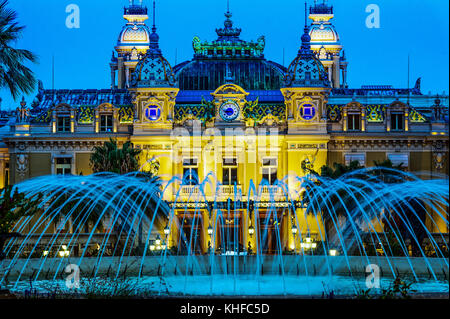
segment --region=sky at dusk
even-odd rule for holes
[[[329,0],[335,10],[335,17],[332,21],[339,34],[349,62],[348,77],[349,86],[355,88],[365,85],[390,85],[403,88],[407,86],[407,62],[409,53],[411,61],[411,87],[418,77],[422,77],[422,92],[437,94],[449,91],[449,0]],[[55,89],[97,89],[110,88],[110,73],[109,62],[120,31],[125,22],[122,17],[124,6],[128,4],[128,0],[10,0],[10,6],[17,11],[20,24],[25,25],[26,29],[16,47],[32,50],[39,56],[39,64],[31,66],[37,77],[43,81],[45,88],[52,88],[52,56],[55,55]],[[265,58],[283,64],[283,50],[285,50],[285,65],[289,64],[297,54],[304,23],[304,1],[282,0],[230,0],[234,25],[242,29],[241,39],[255,40],[262,35],[266,36]],[[223,26],[226,0],[157,0],[157,24],[161,47],[166,58],[174,65],[177,50],[177,63],[193,58],[192,39],[198,35],[202,41],[217,39],[215,29]],[[371,3],[379,5],[381,17],[381,26],[378,30],[366,28],[366,7]],[[81,24],[79,29],[66,28],[66,7],[70,4],[77,4],[80,9]],[[19,101],[14,102],[7,90],[1,90],[2,109],[15,108]],[[26,96],[27,103],[31,103],[35,95]],[[151,6],[151,0],[144,0],[144,4]]]

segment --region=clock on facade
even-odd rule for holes
[[[230,122],[238,118],[238,117],[240,113],[240,108],[238,104],[232,101],[225,101],[220,107],[219,114],[221,118],[225,121]]]
[[[300,115],[301,118],[306,121],[310,121],[314,119],[317,113],[315,105],[311,103],[307,102],[302,104],[299,109]]]
[[[147,120],[152,121],[157,121],[160,119],[161,115],[161,108],[157,105],[150,105],[145,108],[144,114]]]

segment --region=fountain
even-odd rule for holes
[[[30,197],[42,194],[41,214],[22,218],[13,231],[23,236],[11,236],[4,248],[5,259],[0,262],[0,284],[18,293],[29,288],[43,289],[52,283],[64,288],[67,276],[77,267],[82,278],[109,278],[113,281],[136,280],[136,291],[147,289],[153,294],[165,296],[178,295],[215,295],[318,296],[327,291],[343,295],[355,295],[359,289],[365,288],[368,271],[377,267],[382,285],[398,277],[410,278],[419,292],[448,293],[448,177],[435,175],[433,179],[423,179],[406,172],[392,170],[379,175],[379,169],[361,169],[334,180],[310,175],[304,177],[288,176],[273,186],[264,182],[260,185],[250,184],[246,198],[235,185],[233,195],[227,202],[218,201],[218,188],[212,201],[206,190],[214,179],[212,173],[190,193],[188,200],[182,199],[181,188],[174,187],[186,181],[176,177],[165,183],[141,173],[118,175],[106,173],[87,176],[45,176],[26,181],[16,186]],[[176,190],[175,202],[164,201],[165,193]],[[269,195],[262,201],[262,191],[269,189]],[[185,217],[189,210],[190,219]]]

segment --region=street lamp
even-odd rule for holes
[[[297,233],[298,233],[298,229],[296,225],[294,223],[291,230],[294,237],[296,237]]]
[[[211,225],[210,224],[207,230],[208,235],[211,236],[213,233],[213,229]]]
[[[167,225],[164,229],[164,233],[167,237],[170,233],[170,229],[168,223]]]
[[[157,235],[155,242],[156,246],[160,246],[161,244],[161,239],[159,235]]]
[[[330,257],[331,256],[336,256],[337,254],[337,250],[336,249],[333,249],[329,250]]]
[[[248,231],[251,238],[252,236],[255,232],[255,228],[251,225],[250,224]]]

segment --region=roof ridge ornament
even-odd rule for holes
[[[216,32],[219,37],[218,41],[227,40],[232,40],[229,38],[233,38],[238,39],[242,31],[242,29],[238,28],[233,28],[233,22],[231,19],[233,15],[230,10],[229,0],[227,0],[227,11],[225,14],[226,19],[224,23],[224,28],[216,29]]]

